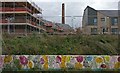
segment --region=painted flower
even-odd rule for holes
[[[120,68],[120,62],[116,62],[114,66],[115,70],[116,69]]]
[[[4,58],[4,63],[10,63],[13,59],[12,55],[6,55]]]
[[[117,62],[117,56],[111,56],[111,58],[109,64],[110,68],[113,69],[114,67],[114,63]]]
[[[44,55],[43,56],[44,62],[47,63],[48,63],[48,56]]]
[[[22,65],[20,64],[20,60],[15,58],[14,61],[13,61],[17,68],[20,69],[22,68]]]
[[[29,60],[27,66],[28,64],[28,68],[30,68],[30,69],[34,67],[34,63],[31,59],[30,62]]]
[[[87,56],[86,59],[86,61],[92,61],[93,59],[93,57],[91,56]]]
[[[20,59],[20,63],[23,65],[26,65],[28,63],[28,59],[24,56],[20,56],[19,59]]]
[[[0,68],[2,68],[4,63],[4,57],[0,56]]]
[[[117,56],[111,56],[110,62],[116,62],[117,60]]]
[[[43,58],[40,58],[40,64],[44,64],[45,62]]]
[[[76,57],[77,62],[82,62],[83,60],[83,56],[80,56]]]
[[[75,69],[82,69],[83,67],[84,66],[80,63],[78,61],[75,65]]]
[[[64,69],[66,68],[66,66],[65,62],[62,62],[60,65],[61,68]]]
[[[70,62],[71,58],[71,56],[67,56],[67,62]]]
[[[43,66],[43,68],[47,70],[48,68],[48,63],[45,63]]]
[[[58,56],[57,55],[56,60],[57,63],[61,62],[61,58],[62,57]]]
[[[103,58],[102,57],[98,57],[95,59],[96,63],[102,63],[103,62]]]
[[[118,58],[118,62],[120,62],[120,55]]]
[[[105,61],[108,62],[110,61],[110,56],[104,56]]]
[[[100,67],[103,68],[107,68],[107,65],[105,64],[101,64]]]

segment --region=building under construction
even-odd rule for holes
[[[56,32],[61,32],[65,30],[60,27],[59,26],[53,29],[52,27],[56,24],[53,24],[52,22],[44,20],[45,19],[39,18],[41,17],[37,15],[42,14],[42,9],[38,7],[35,3],[27,0],[1,0],[0,5],[1,5],[0,8],[0,15],[2,15],[2,19],[0,19],[0,25],[2,25],[2,31],[3,33],[14,34],[30,34],[34,32],[36,33],[40,33],[44,32],[53,33],[55,29],[56,30],[58,31]]]

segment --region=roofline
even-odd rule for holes
[[[87,6],[84,10],[84,11],[88,8],[90,8],[96,11],[98,11],[93,8],[89,6]]]
[[[41,13],[42,13],[42,9],[32,1],[30,0],[0,0],[0,2],[26,2],[30,4],[32,5],[30,6],[32,6]]]
[[[110,16],[109,16],[103,13],[98,10],[97,9],[98,12],[108,17],[112,17]],[[116,9],[116,11],[117,11],[117,10]],[[116,17],[116,16],[115,15],[115,17]]]
[[[102,13],[98,10],[96,10],[93,8],[89,6],[87,6],[84,11],[84,13],[86,9],[89,8],[90,8],[106,16],[108,16]]]
[[[103,13],[99,12],[102,11],[102,10],[97,10],[98,12],[108,17],[112,17],[112,16],[108,16],[108,15],[103,14]],[[118,11],[118,10],[114,10],[114,11]],[[116,17],[116,16],[113,16],[113,17]],[[107,11],[109,11],[108,9]],[[103,11],[105,11],[103,10]],[[119,15],[119,14],[118,15]]]
[[[111,17],[109,16],[108,16],[102,13],[98,10],[96,10],[93,8],[89,6],[88,6],[84,9],[84,13],[86,9],[89,8],[90,8],[104,15],[108,17]],[[102,11],[102,10],[101,9],[101,11]],[[116,9],[116,11],[117,11],[117,10]]]

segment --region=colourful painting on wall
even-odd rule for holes
[[[120,69],[120,56],[116,56],[102,55],[1,55],[0,58],[0,69],[5,70],[11,70],[15,71],[24,70],[38,70],[36,71],[43,70],[100,70],[105,69],[103,70],[107,69],[105,70],[114,69],[112,70],[116,69]]]

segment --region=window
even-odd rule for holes
[[[97,25],[97,17],[88,17],[88,25]]]
[[[118,23],[118,19],[116,17],[114,20],[114,23]]]
[[[118,19],[119,18],[115,17],[113,18],[112,19],[112,25],[117,25],[118,23]]]
[[[93,21],[94,25],[97,24],[97,18],[93,18],[95,19]]]
[[[9,29],[10,33],[14,32],[14,25],[11,25],[7,26],[11,29]]]
[[[103,27],[105,27],[107,25],[105,21],[105,18],[101,18],[101,22]]]
[[[101,18],[101,21],[105,21],[105,18]]]
[[[41,20],[40,25],[44,25],[44,21],[43,23]]]
[[[103,32],[108,32],[108,28],[102,28],[102,32],[105,33]]]
[[[91,28],[91,34],[97,34],[97,28]]]
[[[111,32],[113,33],[111,34],[117,34],[118,32],[118,28],[112,28]]]

